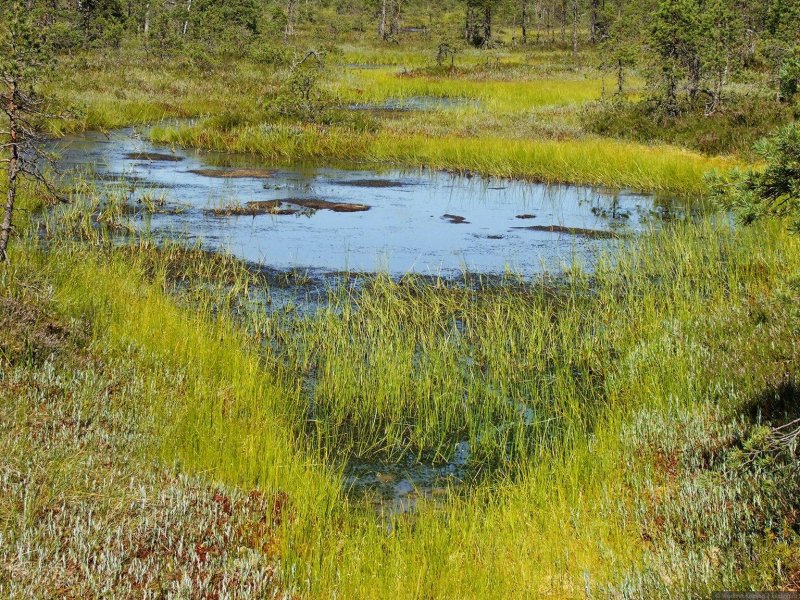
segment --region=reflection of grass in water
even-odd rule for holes
[[[660,568],[669,570],[672,585],[682,590],[737,586],[759,570],[763,582],[776,575],[773,553],[736,537],[741,527],[761,531],[758,504],[772,492],[708,470],[708,482],[696,481],[697,462],[726,448],[729,422],[771,377],[798,363],[786,312],[794,301],[784,275],[800,268],[800,246],[776,226],[733,232],[723,226],[703,223],[665,228],[619,249],[612,264],[603,260],[591,280],[576,267],[562,279],[474,289],[377,278],[355,297],[341,291],[322,312],[297,318],[247,311],[232,319],[230,310],[254,281],[235,264],[194,258],[177,248],[96,253],[69,243],[54,245],[48,257],[29,246],[12,256],[17,269],[33,269],[52,283],[60,310],[92,318],[96,345],[119,359],[135,362],[144,380],[174,381],[169,394],[150,392],[136,402],[158,428],[158,456],[211,479],[286,495],[291,517],[282,520],[274,551],[282,558],[286,583],[320,596],[506,597],[543,593],[564,596],[632,574],[631,585],[653,591]],[[448,457],[460,439],[470,439],[475,474],[495,472],[463,497],[456,495],[439,508],[421,505],[417,515],[395,518],[390,532],[366,510],[343,500],[337,471],[324,466],[324,457],[432,452]],[[176,261],[196,270],[193,279],[213,282],[215,269],[227,282],[221,294],[196,291],[190,311],[164,293]],[[723,490],[737,501],[734,512],[708,511]],[[260,355],[252,339],[269,341]],[[681,534],[690,521],[697,535]],[[309,415],[307,394],[312,394],[314,411]]]

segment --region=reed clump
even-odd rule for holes
[[[654,146],[596,138],[572,140],[527,140],[490,137],[471,138],[453,137],[400,136],[383,133],[372,134],[343,128],[285,124],[250,126],[225,131],[204,124],[186,127],[154,127],[150,133],[152,141],[209,149],[253,153],[270,161],[283,162],[329,159],[354,160],[366,163],[394,164],[497,177],[517,178],[549,183],[565,182],[670,192],[689,195],[707,190],[703,175],[711,170],[728,168],[738,163],[732,159],[707,157],[693,152],[666,146]]]
[[[560,276],[469,285],[376,277],[361,288],[331,289],[326,307],[310,312],[272,311],[261,301],[269,283],[220,258],[229,276],[215,281],[212,265],[202,254],[144,243],[120,249],[102,241],[91,247],[57,235],[56,222],[46,252],[32,242],[15,246],[11,260],[19,272],[35,272],[51,286],[57,313],[89,322],[92,344],[110,358],[136,366],[140,378],[154,383],[136,397],[149,444],[137,453],[206,480],[286,499],[286,510],[261,555],[281,560],[277,585],[301,595],[522,597],[537,594],[564,596],[613,590],[622,595],[653,594],[667,584],[660,573],[671,572],[670,585],[689,592],[776,584],[786,564],[791,564],[793,487],[771,483],[792,481],[793,461],[777,456],[768,468],[736,467],[738,440],[757,445],[759,424],[751,419],[753,402],[772,409],[769,425],[783,418],[770,399],[770,385],[792,385],[783,379],[800,361],[792,340],[798,290],[792,274],[800,271],[800,243],[775,222],[740,231],[714,219],[671,225],[622,242],[590,272],[572,264]],[[434,463],[450,459],[457,443],[469,443],[468,480],[441,503],[421,503],[414,514],[376,517],[373,507],[347,495],[341,481],[346,458],[353,455],[391,461],[409,454]],[[716,519],[708,507],[736,501],[736,510]],[[707,535],[682,536],[684,520],[696,523]],[[181,272],[207,273],[206,277],[182,277]]]

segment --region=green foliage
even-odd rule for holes
[[[712,113],[721,105],[723,91],[730,78],[738,69],[742,61],[741,50],[744,31],[741,11],[737,12],[733,0],[711,0],[704,2],[697,0],[661,0],[652,22],[649,43],[653,53],[653,63],[649,71],[649,79],[665,115],[671,117],[677,115],[681,108],[679,97],[684,87],[692,106],[703,95],[706,99],[706,112]]]
[[[81,31],[68,22],[62,21],[57,21],[50,27],[49,38],[51,46],[56,53],[69,53],[81,47],[84,41],[84,38]]]
[[[712,115],[706,114],[705,106],[692,106],[687,99],[677,102],[678,114],[672,117],[665,117],[660,103],[656,101],[641,101],[635,102],[619,101],[598,103],[587,107],[580,115],[581,122],[587,130],[599,135],[650,143],[668,143],[700,151],[709,154],[737,154],[749,158],[753,157],[753,146],[759,140],[796,117],[796,109],[762,96],[734,96]]]
[[[28,86],[41,77],[52,62],[52,55],[44,37],[45,29],[40,21],[41,15],[34,11],[28,11],[21,0],[13,0],[0,9],[0,74],[6,83],[16,82]]]
[[[81,24],[85,38],[91,46],[119,46],[124,30],[124,14],[121,0],[83,0],[80,4]]]
[[[793,123],[759,144],[758,152],[765,161],[764,169],[749,169],[745,171],[735,171],[726,176],[714,176],[712,188],[716,199],[725,207],[734,211],[740,221],[746,225],[765,218],[781,218],[787,220],[791,229],[800,233],[800,126]]]
[[[740,69],[742,62],[740,49],[744,39],[744,25],[731,0],[710,0],[700,8],[700,31],[698,49],[700,65],[700,78],[706,83],[703,91],[707,97],[706,112],[710,114],[716,111],[723,101],[722,94],[729,81]]]
[[[13,213],[21,178],[29,177],[41,183],[48,184],[39,165],[49,159],[39,148],[41,138],[38,133],[42,123],[46,118],[46,101],[39,93],[38,84],[51,63],[51,53],[45,39],[46,26],[40,22],[36,13],[27,9],[20,0],[13,0],[0,14],[2,25],[0,29],[0,117],[2,124],[0,136],[1,164],[6,164],[7,184],[3,186],[6,197],[0,234],[0,261],[6,261],[8,243],[13,227]]]
[[[792,102],[800,89],[800,47],[796,47],[793,52],[786,57],[782,63],[779,75],[780,96],[783,101]]]
[[[698,14],[697,6],[694,0],[662,0],[659,4],[651,30],[651,45],[656,59],[656,63],[650,73],[650,80],[657,93],[663,100],[664,111],[671,117],[678,113],[678,87],[682,80],[689,77],[689,70],[696,65]]]
[[[265,41],[254,44],[251,48],[249,54],[250,59],[259,64],[267,66],[280,67],[285,67],[291,64],[291,52],[285,46],[273,45]]]
[[[208,54],[238,57],[246,55],[247,51],[259,41],[260,11],[257,0],[231,0],[224,2],[212,0],[194,0],[190,11],[184,9],[180,10],[178,16],[180,21],[176,30],[181,37],[187,38],[202,46]]]
[[[174,9],[170,10],[164,8],[160,10],[152,10],[152,14],[149,18],[149,30],[145,38],[145,45],[148,52],[152,52],[162,59],[169,57],[182,48],[185,39],[181,34],[181,15]]]
[[[333,99],[320,85],[326,73],[326,69],[323,55],[315,50],[310,50],[300,58],[295,60],[282,81],[280,89],[277,95],[269,97],[265,102],[265,108],[270,112],[283,116],[313,120],[323,111],[333,105]]]
[[[641,25],[641,20],[633,9],[633,5],[613,6],[610,1],[602,12],[600,21],[601,25],[601,57],[600,68],[607,72],[613,73],[616,79],[616,91],[618,95],[623,95],[627,70],[636,65],[638,57],[637,44],[633,42],[639,34],[638,30]]]

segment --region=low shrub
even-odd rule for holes
[[[655,104],[647,101],[633,102],[620,101],[596,103],[586,108],[581,114],[581,121],[584,127],[595,134],[644,142],[659,142],[679,145],[709,154],[738,154],[750,157],[753,144],[780,125],[790,121],[798,116],[799,107],[780,103],[764,97],[754,96],[740,96],[729,100],[720,110],[708,116],[702,107],[682,106],[679,116],[665,117]]]

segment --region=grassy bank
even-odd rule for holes
[[[512,113],[523,112],[546,106],[575,105],[600,99],[604,84],[600,78],[552,78],[542,77],[529,81],[493,79],[479,81],[462,78],[448,78],[446,70],[441,77],[398,73],[396,69],[384,70],[366,70],[352,69],[347,71],[330,87],[338,96],[360,103],[379,103],[388,99],[404,99],[418,97],[445,98],[455,100],[470,100],[480,104],[480,108],[491,112]]]
[[[721,223],[678,224],[620,248],[590,276],[577,267],[559,281],[540,280],[471,289],[376,280],[355,296],[332,291],[327,309],[307,316],[245,308],[245,289],[254,300],[267,284],[234,263],[172,248],[113,248],[96,228],[89,246],[66,239],[53,221],[47,252],[31,242],[17,243],[1,280],[4,306],[37,307],[32,323],[45,327],[3,328],[3,480],[8,499],[3,506],[3,589],[13,592],[20,573],[32,573],[39,559],[54,564],[48,588],[90,593],[130,584],[133,573],[155,572],[167,579],[152,586],[191,586],[197,569],[215,590],[228,580],[243,583],[315,597],[571,597],[583,595],[658,596],[668,589],[705,597],[714,589],[771,589],[789,586],[797,572],[797,449],[775,445],[772,430],[796,412],[799,243],[776,223],[739,231]],[[442,461],[462,439],[470,442],[469,478],[436,503],[422,501],[413,515],[376,516],[371,502],[346,497],[342,488],[343,457],[390,457],[408,453]],[[53,539],[97,506],[99,525],[62,548]],[[145,525],[186,503],[165,543]],[[65,566],[103,553],[106,566],[87,580]],[[133,529],[158,551],[139,553],[121,541]],[[30,436],[40,422],[51,423],[54,435]],[[97,470],[97,438],[110,466]],[[141,486],[160,502],[133,501]],[[77,428],[62,428],[65,411]],[[176,471],[197,479],[163,476]],[[207,274],[224,273],[217,285]]]
[[[372,70],[347,67],[352,53],[331,54],[317,87],[329,107],[438,98],[457,104],[423,110],[393,111],[371,110],[356,114],[330,107],[296,115],[281,114],[287,91],[288,68],[240,60],[233,64],[222,62],[205,65],[166,63],[125,50],[115,60],[90,54],[67,60],[50,87],[64,105],[77,105],[76,118],[52,125],[55,132],[150,123],[176,117],[201,118],[194,126],[158,127],[151,133],[158,142],[227,151],[254,153],[269,161],[312,161],[354,160],[369,163],[388,163],[542,181],[578,183],[687,194],[704,192],[703,173],[735,164],[736,158],[706,156],[674,146],[613,140],[586,133],[578,117],[581,107],[601,97],[604,85],[601,73],[593,69],[571,70],[568,55],[555,53],[543,72],[538,60],[519,58],[511,81],[502,62],[468,66],[457,72],[424,71],[408,73],[390,68]],[[420,53],[417,61],[433,60]]]
[[[568,140],[512,140],[494,137],[473,138],[406,136],[387,133],[372,134],[345,128],[308,125],[257,125],[224,130],[210,123],[189,127],[153,127],[150,138],[160,143],[253,154],[271,162],[314,161],[329,159],[361,161],[366,164],[387,164],[445,170],[489,176],[517,178],[551,183],[562,182],[619,187],[686,194],[702,192],[705,188],[703,176],[709,170],[726,168],[736,164],[734,160],[708,158],[698,154],[670,147],[651,147],[638,144],[598,139]]]

